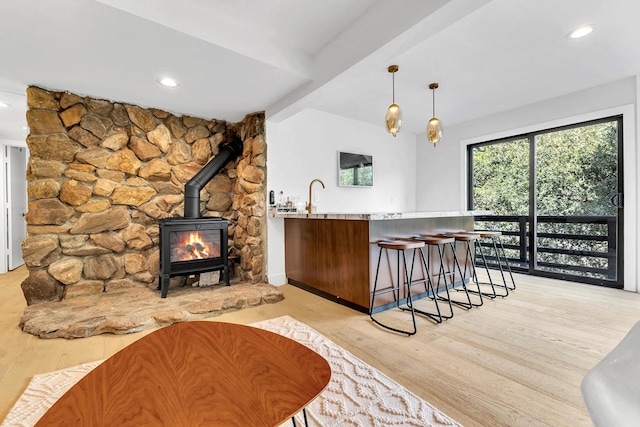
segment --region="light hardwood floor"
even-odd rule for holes
[[[568,426],[591,425],[582,401],[579,386],[584,374],[618,343],[635,322],[640,320],[640,295],[617,290],[518,275],[518,289],[507,298],[485,302],[483,307],[470,310],[456,310],[455,317],[439,326],[423,318],[418,318],[418,334],[412,337],[399,336],[376,327],[367,316],[288,285],[283,286],[285,300],[276,304],[265,305],[230,313],[211,319],[246,324],[287,314],[307,324],[409,389],[465,426],[510,426],[533,425]],[[25,304],[19,284],[26,276],[25,268],[0,276],[0,419],[4,418],[33,375],[108,357],[148,332],[120,336],[106,335],[74,340],[42,340],[19,331],[18,322]],[[390,320],[406,323],[407,314],[393,310],[383,313]]]

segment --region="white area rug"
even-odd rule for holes
[[[250,325],[280,334],[304,344],[324,357],[330,364],[332,371],[332,377],[328,386],[306,409],[309,426],[333,426],[338,427],[351,426],[374,427],[393,426],[460,426],[459,424],[382,373],[356,357],[306,325],[288,316],[284,316]],[[61,396],[87,373],[103,361],[97,361],[54,372],[34,376],[27,389],[15,404],[1,426],[33,426],[42,415]],[[299,425],[305,425],[301,413],[295,417]]]

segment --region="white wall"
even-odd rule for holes
[[[638,193],[639,186],[637,173],[638,157],[636,128],[639,114],[636,107],[636,100],[640,95],[635,76],[605,85],[555,98],[538,103],[444,128],[445,137],[435,150],[418,135],[417,140],[417,162],[423,166],[417,169],[417,186],[416,204],[417,210],[449,210],[466,209],[466,146],[470,144],[552,127],[623,113],[624,139],[625,225],[625,289],[638,292],[637,245],[640,226],[637,213]]]
[[[400,133],[394,138],[384,129],[384,116],[380,121],[380,127],[312,109],[306,109],[282,122],[276,123],[267,120],[267,190],[275,192],[277,201],[279,192],[283,191],[286,197],[297,197],[302,201],[307,201],[310,181],[317,177],[325,183],[325,190],[317,183],[313,185],[313,192],[320,198],[316,204],[319,212],[337,212],[341,213],[414,211],[416,207],[415,194],[416,163],[415,159],[416,145],[414,135]],[[338,187],[337,151],[344,151],[372,155],[374,166],[374,187],[367,188]],[[270,283],[278,285],[286,282],[284,266],[284,219],[268,218],[268,275]]]

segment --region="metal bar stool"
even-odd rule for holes
[[[483,231],[466,231],[461,234],[466,234],[477,235],[477,239],[473,240],[474,244],[474,248],[476,256],[472,260],[472,264],[477,285],[489,285],[491,289],[491,292],[482,292],[482,296],[493,299],[499,296],[505,298],[508,294],[508,288],[503,287],[505,294],[498,294],[496,291],[496,285],[494,282],[489,270],[487,260],[481,242],[483,235]],[[477,271],[476,267],[478,256],[482,259],[482,265],[484,268],[489,282],[481,282],[477,277]],[[476,293],[476,291],[472,291],[472,293]],[[504,275],[503,280],[504,282]]]
[[[425,294],[430,300],[434,302],[436,312],[429,312],[421,308],[417,308],[414,303],[416,301],[413,294],[408,304],[412,306],[414,312],[420,314],[429,318],[437,323],[442,323],[443,320],[452,317],[450,316],[443,316],[438,303],[437,292],[433,285],[430,270],[430,263],[425,256],[422,247],[418,248],[423,267],[424,267],[424,279],[410,281],[407,285],[410,293],[413,287],[417,285],[424,284]],[[426,244],[420,237],[411,237],[408,241],[420,241]],[[400,309],[406,311],[410,310],[410,307],[400,307]],[[431,256],[428,252],[427,257]],[[414,251],[414,258],[415,256],[415,249]]]
[[[491,246],[495,254],[496,261],[501,275],[506,294],[503,296],[507,296],[509,290],[515,290],[516,286],[510,265],[507,258],[501,238],[503,232],[497,231],[488,231],[483,230],[479,231],[474,231],[474,233],[478,233],[481,238],[478,242],[480,249],[483,244],[481,239],[491,239]],[[505,267],[510,277],[511,285],[508,284],[505,275]],[[488,269],[488,264],[483,255],[483,262],[487,270],[487,274],[489,274]]]
[[[475,304],[473,304],[467,287],[464,279],[465,275],[462,271],[457,254],[455,244],[456,241],[454,237],[446,234],[438,233],[440,234],[421,234],[421,237],[427,238],[430,237],[444,238],[448,240],[443,241],[443,264],[446,257],[446,247],[449,247],[451,253],[451,257],[453,261],[453,268],[444,272],[445,275],[449,275],[451,278],[451,288],[457,291],[459,290],[455,288],[455,275],[456,269],[459,274],[461,279],[461,285],[462,289],[465,293],[466,301],[459,301],[451,298],[449,291],[447,294],[451,303],[463,308],[468,309],[474,308]]]
[[[425,235],[418,235],[412,239],[424,242],[426,246],[427,254],[427,258],[425,264],[426,274],[430,279],[433,275],[430,273],[431,259],[431,250],[434,246],[437,250],[439,261],[439,269],[437,275],[438,279],[434,289],[433,280],[431,280],[431,287],[436,305],[438,300],[447,302],[449,307],[449,315],[442,314],[438,307],[438,312],[440,315],[440,319],[449,319],[453,317],[452,300],[449,293],[449,287],[447,284],[447,277],[450,277],[450,284],[453,288],[454,282],[455,270],[449,271],[445,268],[444,255],[447,244],[452,244],[456,241],[454,238]],[[446,293],[446,298],[439,295],[441,284],[441,279],[444,279],[444,289]],[[456,261],[457,264],[457,256]]]
[[[474,248],[475,246],[475,241],[479,238],[479,234],[464,232],[462,233],[454,233],[448,234],[449,237],[453,237],[456,243],[461,242],[465,247],[464,273],[461,274],[463,284],[465,284],[467,277],[476,284],[477,290],[467,290],[465,285],[465,293],[472,293],[478,295],[479,302],[470,302],[471,306],[478,307],[483,305],[483,292],[481,291],[480,284],[477,277],[477,273],[475,267],[475,262],[473,253],[471,249],[472,242],[474,242]],[[459,263],[457,268],[460,268]]]
[[[409,336],[414,335],[417,331],[415,317],[415,311],[413,305],[411,293],[411,283],[413,278],[413,274],[416,252],[422,253],[421,249],[425,246],[423,242],[415,241],[404,241],[396,240],[394,241],[379,241],[377,244],[380,249],[378,259],[376,273],[369,314],[372,321],[380,326],[395,332],[407,334]],[[385,293],[392,292],[397,309],[401,309],[400,304],[401,290],[403,286],[400,268],[400,261],[402,257],[404,273],[407,280],[406,287],[407,311],[411,312],[413,327],[412,331],[403,330],[385,324],[374,318],[373,311],[375,300],[377,296]],[[377,290],[380,265],[383,251],[388,255],[388,250],[393,250],[397,251],[397,278],[395,286],[391,277],[391,287],[385,288],[381,290]],[[413,254],[410,274],[407,269],[407,262],[404,252],[409,249],[414,249]]]
[[[490,297],[488,298],[504,297],[508,296],[509,290],[506,283],[502,268],[499,263],[503,284],[502,288],[505,293],[498,294],[496,291],[496,286],[500,286],[494,282],[488,266],[487,257],[484,253],[482,239],[485,238],[489,238],[493,237],[493,232],[487,231],[474,231],[469,233],[477,234],[479,238],[475,242],[476,257],[475,260],[477,265],[478,259],[478,253],[482,261],[482,265],[486,273],[489,282],[479,282],[479,284],[486,285],[490,285],[492,293],[483,293],[483,296]],[[493,246],[495,258],[499,260],[499,254],[494,242]],[[489,246],[489,250],[493,247]],[[490,252],[487,256],[491,256]]]

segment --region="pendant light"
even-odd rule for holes
[[[402,123],[402,115],[399,106],[395,102],[395,72],[397,72],[399,68],[397,65],[392,65],[388,67],[388,72],[392,74],[392,104],[388,108],[385,119],[386,127],[387,131],[395,137],[400,130]]]
[[[434,148],[438,142],[442,139],[442,127],[441,123],[439,119],[435,117],[435,90],[439,87],[438,83],[431,83],[428,88],[432,90],[433,100],[432,106],[433,110],[433,115],[431,119],[430,119],[426,128],[426,132],[428,140],[433,144]]]

